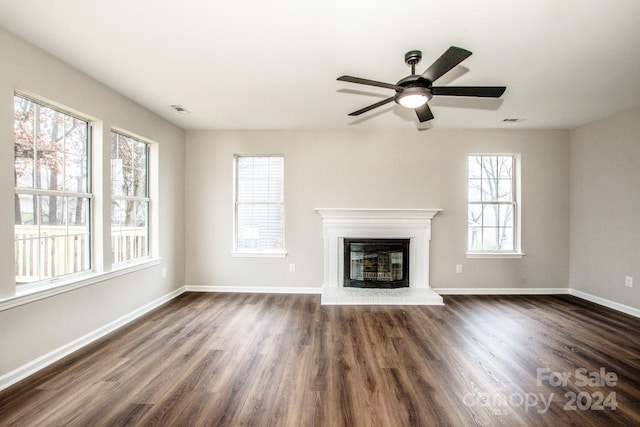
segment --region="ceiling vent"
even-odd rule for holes
[[[508,123],[517,123],[525,121],[523,120],[525,119],[517,118],[506,118],[501,121]]]
[[[170,105],[170,107],[180,114],[189,114],[192,113],[183,106],[178,104],[173,104],[175,105]]]

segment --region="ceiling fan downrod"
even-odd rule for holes
[[[405,63],[409,66],[411,67],[411,74],[415,76],[415,66],[421,61],[422,57],[422,52],[419,50],[412,50],[414,51],[410,51],[405,54]]]

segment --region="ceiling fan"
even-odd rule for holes
[[[405,55],[405,63],[411,67],[411,74],[394,84],[381,82],[349,76],[341,76],[336,80],[391,89],[396,91],[395,95],[356,111],[352,112],[348,116],[357,116],[393,101],[407,108],[414,108],[420,122],[426,122],[434,118],[428,103],[433,96],[454,96],[499,98],[507,88],[503,86],[446,86],[434,87],[433,83],[473,53],[469,51],[452,45],[425,72],[420,75],[415,74],[415,67],[420,61],[422,57],[422,52],[418,50],[409,51]]]

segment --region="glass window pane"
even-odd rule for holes
[[[498,231],[499,231],[498,250],[509,251],[514,250],[514,234],[513,236],[514,229],[510,227],[506,227],[504,228],[499,228]]]
[[[482,177],[486,179],[497,179],[497,158],[494,156],[482,156],[481,161]]]
[[[512,188],[512,184],[511,180],[501,179],[497,181],[498,185],[497,190],[497,201],[512,201],[513,199]]]
[[[15,207],[14,211],[15,217],[15,225],[27,226],[32,227],[37,224],[34,212],[36,212],[37,200],[37,196],[22,194],[15,196]],[[37,233],[37,227],[35,227],[35,233]],[[21,228],[16,228],[16,232]],[[16,238],[20,238],[19,237],[16,233]]]
[[[482,226],[482,205],[477,204],[469,205],[468,212],[468,226]]]
[[[40,279],[51,278],[67,274],[69,273],[67,266],[67,235],[58,235],[46,237],[40,239]]]
[[[133,183],[132,187],[134,197],[147,197],[147,184],[146,169],[134,169],[133,172]]]
[[[481,195],[481,180],[479,179],[469,179],[468,192],[469,201],[480,201],[482,200]]]
[[[89,199],[81,197],[67,197],[67,222],[71,235],[81,231],[72,231],[73,227],[87,228],[89,224]]]
[[[18,153],[16,151],[16,156],[14,164],[15,166],[15,171],[16,187],[23,188],[33,188],[34,184],[33,180],[34,166],[34,160],[30,157],[18,157]],[[33,153],[25,153],[28,155]]]
[[[513,157],[509,156],[499,156],[497,160],[498,162],[498,168],[497,179],[507,179],[511,180],[513,176]]]
[[[17,283],[31,282],[39,280],[40,275],[39,272],[39,246],[40,239],[36,238],[24,239],[17,237],[26,235],[16,230],[16,239],[14,243],[15,257],[15,274]],[[37,236],[37,226],[35,235]]]
[[[505,227],[514,227],[513,209],[513,205],[500,205],[499,220],[499,225]]]
[[[81,157],[85,157],[87,152],[87,147],[86,143],[87,139],[88,127],[87,123],[70,116],[65,116],[65,144],[64,151],[68,154],[75,155]]]
[[[36,144],[38,146],[38,150],[48,151],[48,150],[56,152],[64,150],[64,117],[65,115],[50,108],[39,105],[36,108],[37,137]]]
[[[483,227],[494,227],[498,225],[498,217],[499,205],[483,205],[482,222]]]
[[[468,179],[481,179],[481,156],[468,156]]]
[[[122,160],[123,164],[123,167],[132,167],[133,161],[133,156],[132,143],[131,139],[121,135],[118,137],[117,158]]]
[[[476,251],[482,250],[482,227],[468,227],[468,246],[469,250]]]
[[[71,235],[67,237],[67,274],[84,271],[90,268],[90,245],[89,234],[78,234],[76,235]]]
[[[147,224],[148,218],[148,202],[137,202],[136,212],[137,216],[136,229],[136,240],[135,244],[136,248],[136,258],[148,256],[148,228]]]
[[[47,190],[52,190],[59,191],[63,190],[64,178],[63,172],[64,170],[64,153],[51,150],[41,150],[36,153],[37,157],[36,168],[35,172],[36,176],[35,182],[36,184],[36,188]]]
[[[125,217],[126,205],[125,201],[121,200],[113,200],[111,206],[111,225],[112,231],[119,229],[125,224]]]
[[[28,157],[33,158],[34,140],[34,110],[35,106],[31,101],[18,97],[14,97],[14,137],[16,157]]]
[[[497,191],[497,183],[495,180],[483,179],[481,182],[481,201],[496,201],[497,199],[496,195]]]
[[[65,191],[76,192],[87,192],[88,188],[87,169],[86,158],[81,156],[66,154],[65,159]]]
[[[67,228],[65,219],[66,205],[66,197],[54,196],[38,196],[39,200],[39,214],[40,236],[64,235],[67,234]]]
[[[494,251],[498,249],[498,245],[499,235],[498,228],[494,227],[483,227],[482,246],[482,250],[490,251]]]

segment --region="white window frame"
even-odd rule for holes
[[[88,141],[87,188],[91,193],[70,193],[65,196],[72,197],[87,196],[89,205],[87,217],[90,241],[89,248],[90,269],[37,281],[20,283],[13,281],[13,295],[0,299],[0,312],[67,292],[96,284],[138,271],[161,265],[158,231],[158,210],[154,209],[153,201],[158,199],[158,191],[159,173],[158,169],[159,147],[157,143],[142,137],[117,128],[107,128],[99,118],[89,116],[72,108],[44,98],[37,94],[20,89],[14,91],[14,95],[37,103],[88,123]],[[147,181],[150,201],[149,214],[149,257],[131,262],[114,265],[111,261],[110,228],[110,218],[108,210],[104,213],[104,207],[109,205],[111,199],[109,162],[110,154],[110,133],[111,129],[149,144]],[[19,187],[18,192],[15,185],[13,194],[43,192],[49,195],[50,190]],[[12,255],[14,262],[16,256],[14,248]],[[14,111],[12,107],[11,115],[13,121]]]
[[[231,253],[233,257],[248,257],[271,258],[282,258],[287,256],[285,241],[285,215],[284,217],[285,205],[284,176],[285,176],[284,155],[271,154],[263,155],[239,155],[235,154],[233,161],[233,215],[233,248]],[[250,158],[254,158],[265,157],[270,158],[277,157],[283,159],[282,172],[282,190],[280,206],[283,214],[282,240],[282,248],[276,249],[246,249],[237,247],[238,227],[238,208],[239,204],[238,199],[238,159],[243,157]]]
[[[524,256],[521,245],[522,238],[521,227],[521,166],[521,158],[520,154],[514,153],[470,153],[465,157],[466,163],[466,171],[465,184],[467,188],[467,214],[465,218],[466,226],[466,231],[465,235],[466,243],[466,257],[470,259],[476,258],[481,259],[501,258],[504,259],[520,259]],[[469,208],[473,205],[492,205],[494,204],[505,204],[513,206],[513,234],[514,246],[512,250],[471,250],[469,247],[469,235],[470,229],[468,224]],[[487,157],[510,157],[513,159],[512,174],[512,201],[474,201],[470,200],[469,189],[469,159],[476,156]]]
[[[52,196],[70,198],[82,198],[87,199],[87,211],[86,215],[88,244],[87,245],[87,268],[80,271],[56,275],[28,282],[18,282],[16,275],[16,287],[22,292],[28,292],[45,288],[50,288],[58,282],[73,280],[86,276],[94,271],[94,247],[93,210],[93,176],[92,167],[93,163],[92,150],[92,140],[93,130],[91,120],[66,109],[18,91],[14,91],[14,96],[34,103],[38,108],[44,107],[86,123],[87,127],[86,151],[87,155],[86,174],[87,192],[76,192],[64,190],[56,190],[22,187],[15,187],[15,195]],[[39,214],[39,203],[34,209],[34,216]],[[41,236],[36,240],[42,240]],[[16,241],[14,236],[14,246]],[[40,263],[38,254],[38,264]],[[65,236],[69,236],[68,232]]]
[[[112,128],[110,132],[110,138],[115,134],[135,141],[144,144],[145,148],[145,191],[146,197],[136,196],[126,196],[113,194],[113,176],[110,176],[110,190],[111,202],[118,201],[129,201],[146,203],[146,246],[144,255],[120,261],[112,261],[112,265],[116,267],[123,264],[135,263],[149,259],[151,256],[151,240],[152,236],[151,219],[150,174],[151,144],[143,139],[132,135],[124,131],[118,129]],[[112,254],[113,252],[113,223],[110,215],[109,220],[111,223],[111,234],[110,239]],[[110,155],[110,163],[114,160]],[[112,144],[111,138],[108,144]]]

